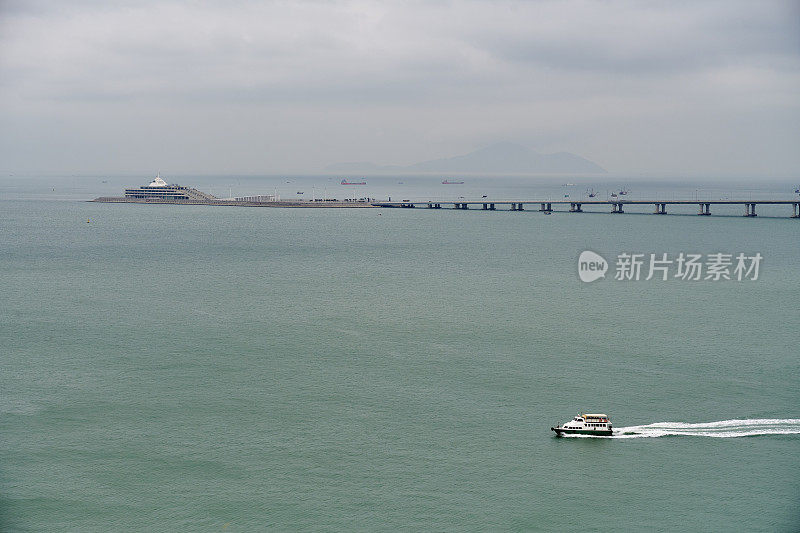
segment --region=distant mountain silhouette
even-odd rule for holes
[[[542,154],[517,144],[504,142],[491,145],[464,155],[426,161],[407,166],[380,166],[370,162],[357,162],[329,165],[326,170],[336,172],[355,172],[368,173],[372,172],[445,173],[478,174],[496,173],[503,174],[570,174],[603,173],[607,171],[593,162],[569,152],[560,152],[552,154]]]

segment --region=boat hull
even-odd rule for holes
[[[567,429],[556,427],[551,427],[551,430],[555,432],[558,437],[565,435],[579,435],[602,436],[612,436],[613,433],[612,430],[599,430],[577,429]]]

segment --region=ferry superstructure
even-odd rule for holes
[[[557,436],[577,434],[583,435],[608,436],[612,436],[612,425],[607,414],[579,414],[570,421],[563,424],[561,426],[551,427],[551,430],[555,432]]]
[[[210,201],[217,200],[217,198],[190,187],[173,184],[169,184],[162,179],[159,174],[153,181],[146,185],[135,188],[125,189],[125,198],[136,199],[184,200],[193,200]]]

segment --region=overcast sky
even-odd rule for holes
[[[800,1],[681,0],[661,1],[415,1],[393,2],[323,1],[230,1],[0,0],[0,172],[126,173],[314,173],[332,162],[359,161],[402,165],[465,153],[498,141],[514,141],[542,152],[570,151],[594,161],[615,174],[691,176],[798,176],[800,165]]]

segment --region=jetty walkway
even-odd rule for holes
[[[257,201],[222,199],[213,198],[209,199],[189,199],[151,198],[109,197],[100,197],[89,201],[103,203],[163,204],[176,205],[230,206],[249,207],[307,208],[375,208],[368,200],[322,200],[286,201],[282,200],[274,201]]]
[[[745,217],[756,217],[756,204],[783,205],[792,205],[792,213],[791,218],[800,218],[800,198],[792,200],[674,200],[561,200],[557,201],[525,200],[492,201],[482,200],[429,201],[417,202],[412,201],[390,202],[372,202],[372,206],[386,208],[407,208],[426,207],[430,209],[440,209],[444,206],[452,206],[451,209],[464,210],[472,208],[479,208],[483,210],[494,210],[503,205],[503,210],[518,211],[524,211],[528,207],[538,207],[538,211],[550,213],[554,211],[553,206],[569,207],[568,212],[575,213],[583,212],[583,206],[589,205],[596,206],[607,206],[611,213],[620,214],[624,213],[625,206],[638,205],[654,205],[654,214],[667,215],[667,205],[699,205],[698,215],[711,215],[711,205],[743,205]]]

